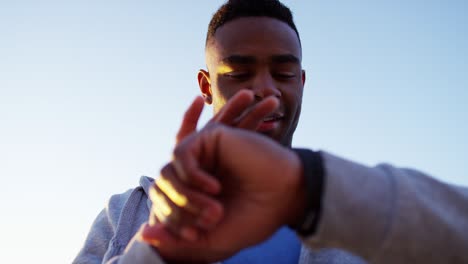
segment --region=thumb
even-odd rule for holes
[[[154,224],[156,225],[151,226],[145,223],[140,230],[141,232],[141,239],[146,243],[152,246],[157,249],[157,250],[163,258],[170,257],[177,253],[178,243],[179,239],[168,230],[160,223]]]

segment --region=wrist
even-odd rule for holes
[[[289,225],[301,235],[305,236],[312,235],[316,229],[320,218],[321,210],[321,204],[325,175],[321,153],[305,149],[295,149],[293,150],[301,162],[302,166],[302,175],[301,173],[302,180],[302,201],[297,203],[303,206],[297,211],[295,222],[293,220]]]
[[[306,200],[307,200],[306,193],[304,173],[304,169],[303,165],[299,156],[295,151],[291,151],[291,163],[290,161],[291,168],[291,172],[287,175],[291,180],[292,183],[288,189],[290,199],[286,206],[287,206],[287,217],[286,224],[290,226],[295,226],[302,220],[304,212],[307,206]]]

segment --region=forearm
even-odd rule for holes
[[[448,263],[468,262],[466,251],[468,247],[468,189],[449,185],[413,170],[399,169],[386,165],[370,168],[322,152],[325,174],[320,219],[315,234],[303,240],[312,247],[335,247],[344,249],[362,257],[369,261],[379,263]]]

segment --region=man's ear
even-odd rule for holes
[[[200,69],[197,76],[200,90],[202,94],[205,101],[205,103],[210,104],[212,103],[212,97],[211,82],[209,74],[210,73],[202,69]]]

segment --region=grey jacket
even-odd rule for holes
[[[321,219],[316,233],[311,237],[302,237],[303,244],[300,255],[299,263],[414,263],[468,263],[468,189],[440,182],[420,172],[409,169],[399,169],[385,164],[370,168],[335,156],[322,151],[325,168],[325,183]],[[139,187],[121,194],[112,196],[107,206],[98,216],[92,226],[83,248],[73,263],[121,263],[165,263],[152,248],[134,238],[135,233],[148,218],[151,201],[146,197],[153,180],[147,177],[141,177]]]

